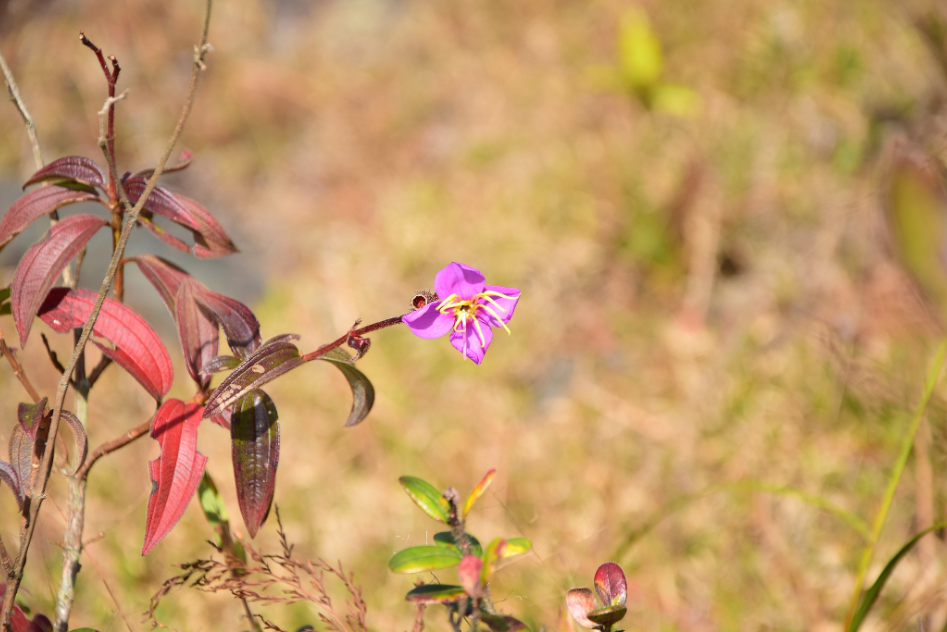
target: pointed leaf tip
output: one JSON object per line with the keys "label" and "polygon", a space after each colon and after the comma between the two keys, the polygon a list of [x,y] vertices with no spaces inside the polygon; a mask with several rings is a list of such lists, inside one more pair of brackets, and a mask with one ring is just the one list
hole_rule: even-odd
{"label": "pointed leaf tip", "polygon": [[496,469],[490,469],[485,475],[481,481],[473,489],[465,502],[463,510],[463,517],[466,518],[475,503],[486,491],[496,474]]}
{"label": "pointed leaf tip", "polygon": [[152,423],[151,436],[158,442],[161,449],[161,456],[149,463],[152,483],[152,491],[148,504],[145,537],[141,556],[147,555],[161,539],[167,535],[181,518],[190,500],[194,496],[206,465],[207,457],[197,451],[197,433],[201,418],[202,408],[199,404],[185,403],[177,399],[169,399],[158,409]]}
{"label": "pointed leaf tip", "polygon": [[57,210],[67,205],[82,202],[102,201],[97,194],[87,191],[82,191],[59,185],[48,185],[29,191],[18,199],[9,209],[0,224],[0,249],[8,243],[34,221],[43,215]]}
{"label": "pointed leaf tip", "polygon": [[45,414],[48,398],[44,397],[37,403],[19,403],[17,409],[17,415],[19,423],[31,440],[35,441],[36,435],[40,421]]}

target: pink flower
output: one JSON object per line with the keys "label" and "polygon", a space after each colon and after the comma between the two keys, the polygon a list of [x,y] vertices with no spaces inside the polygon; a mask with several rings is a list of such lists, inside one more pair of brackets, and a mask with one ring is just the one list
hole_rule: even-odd
{"label": "pink flower", "polygon": [[509,333],[506,323],[512,318],[520,293],[519,289],[486,285],[484,276],[478,270],[460,263],[451,263],[436,274],[434,286],[437,300],[426,304],[402,319],[415,335],[424,338],[437,338],[449,332],[451,344],[466,357],[480,365],[492,340],[492,328],[502,327]]}

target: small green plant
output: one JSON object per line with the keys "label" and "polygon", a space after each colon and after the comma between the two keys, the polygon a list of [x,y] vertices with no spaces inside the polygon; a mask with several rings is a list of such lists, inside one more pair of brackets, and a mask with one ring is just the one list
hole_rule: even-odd
{"label": "small green plant", "polygon": [[525,624],[512,616],[497,613],[490,597],[489,582],[502,561],[530,550],[533,544],[524,537],[495,538],[485,549],[478,539],[466,531],[465,523],[471,509],[493,480],[496,470],[490,470],[474,488],[461,506],[459,493],[452,487],[441,493],[431,484],[419,478],[408,476],[401,477],[399,481],[411,500],[429,516],[451,529],[434,534],[434,544],[410,547],[395,554],[389,562],[389,568],[396,573],[418,573],[457,567],[459,586],[436,583],[420,584],[408,592],[405,599],[418,605],[420,613],[426,604],[443,604],[447,609],[452,630],[460,632],[463,621],[468,620],[470,630],[476,631],[482,622],[491,632],[510,632],[527,629]]}

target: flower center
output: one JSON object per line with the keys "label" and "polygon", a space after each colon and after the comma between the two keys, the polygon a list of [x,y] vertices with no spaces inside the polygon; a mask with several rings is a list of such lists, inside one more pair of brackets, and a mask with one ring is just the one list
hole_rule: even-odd
{"label": "flower center", "polygon": [[486,341],[479,321],[476,317],[478,310],[482,310],[497,320],[507,333],[511,333],[509,329],[495,309],[505,314],[509,311],[496,302],[495,297],[511,300],[515,300],[515,298],[496,291],[488,290],[477,294],[466,300],[460,299],[456,294],[452,294],[442,301],[437,309],[440,313],[453,316],[455,320],[453,330],[462,333],[464,337],[464,354],[466,358],[467,332],[467,321],[472,322],[482,347],[486,347]]}

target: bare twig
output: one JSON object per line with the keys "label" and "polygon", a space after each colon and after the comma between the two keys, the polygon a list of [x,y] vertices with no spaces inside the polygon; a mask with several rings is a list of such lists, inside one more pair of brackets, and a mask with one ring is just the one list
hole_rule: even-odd
{"label": "bare twig", "polygon": [[[57,370],[61,374],[65,372],[65,368],[59,360],[56,352],[51,349],[49,342],[44,333],[40,335],[47,353],[47,355],[53,365]],[[70,383],[74,388],[75,382],[70,375]]]}
{"label": "bare twig", "polygon": [[12,573],[13,569],[13,563],[3,543],[2,538],[0,538],[0,565],[2,565],[3,571],[7,574]]}
{"label": "bare twig", "polygon": [[102,444],[91,453],[76,474],[76,478],[84,478],[88,476],[89,471],[94,463],[102,457],[121,448],[148,433],[151,426],[151,419],[127,431],[117,438]]}
{"label": "bare twig", "polygon": [[24,121],[31,144],[35,163],[37,169],[41,169],[44,165],[35,124],[20,96],[17,84],[14,80],[11,72],[1,52],[0,55],[0,67],[2,67],[10,99],[16,107]]}
{"label": "bare twig", "polygon": [[113,361],[107,356],[103,356],[98,364],[93,369],[88,377],[89,387],[93,387],[104,371]]}
{"label": "bare twig", "polygon": [[0,351],[10,364],[16,376],[35,403],[39,402],[41,398],[36,390],[32,385],[12,351],[6,343],[1,331],[0,333]]}
{"label": "bare twig", "polygon": [[[131,230],[148,197],[153,190],[179,138],[191,110],[200,76],[205,67],[204,56],[208,50],[207,39],[213,0],[207,0],[203,27],[200,42],[195,49],[194,62],[190,86],[177,124],[153,175],[149,180],[137,204],[131,209],[126,218],[119,243],[114,253],[91,315],[83,328],[81,335],[58,386],[50,433],[55,438],[59,428],[64,401],[71,373],[85,347],[121,260]],[[48,441],[45,449],[38,479],[33,491],[29,519],[21,532],[20,547],[4,598],[2,626],[9,627],[16,595],[23,576],[23,570],[52,467],[54,441]]]}

